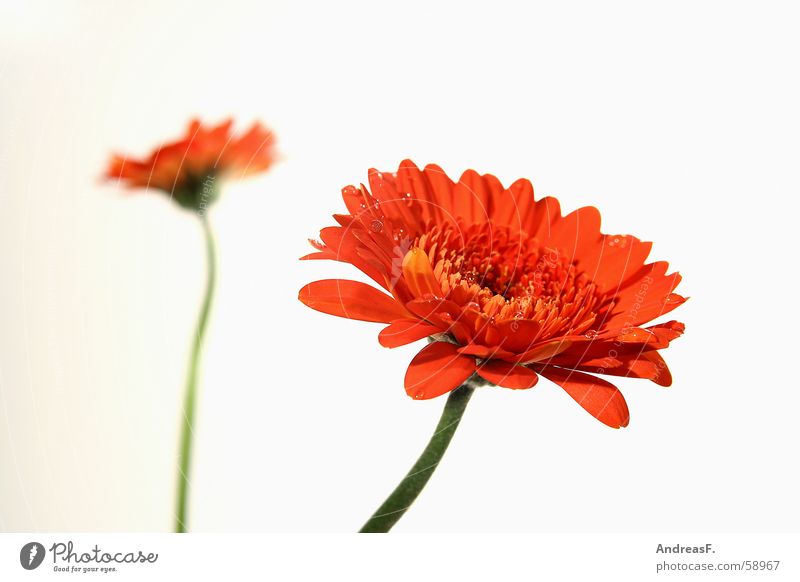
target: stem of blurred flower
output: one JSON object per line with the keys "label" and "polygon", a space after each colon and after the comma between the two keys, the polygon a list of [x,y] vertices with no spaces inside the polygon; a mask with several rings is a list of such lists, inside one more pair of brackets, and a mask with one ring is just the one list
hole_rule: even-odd
{"label": "stem of blurred flower", "polygon": [[359,533],[386,533],[395,525],[413,503],[425,486],[440,462],[460,422],[467,405],[474,391],[474,387],[468,381],[450,393],[435,431],[424,451],[408,473],[386,500],[362,527]]}
{"label": "stem of blurred flower", "polygon": [[187,507],[194,421],[197,388],[198,370],[205,332],[214,293],[216,274],[216,259],[214,237],[208,220],[205,214],[200,215],[205,237],[207,257],[207,280],[205,294],[199,315],[190,357],[183,409],[178,479],[177,503],[175,529],[176,533],[185,533],[187,528]]}

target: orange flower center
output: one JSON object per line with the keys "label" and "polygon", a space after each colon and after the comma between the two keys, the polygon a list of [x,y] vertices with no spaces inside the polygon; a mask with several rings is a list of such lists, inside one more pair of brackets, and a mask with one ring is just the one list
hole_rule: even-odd
{"label": "orange flower center", "polygon": [[478,311],[491,320],[499,322],[514,319],[534,320],[542,326],[541,339],[553,336],[589,333],[594,322],[613,305],[611,300],[600,293],[590,277],[580,269],[575,260],[557,249],[545,247],[537,240],[522,233],[513,233],[508,228],[489,223],[462,229],[435,226],[414,243],[430,257],[434,273],[446,298],[470,310]]}

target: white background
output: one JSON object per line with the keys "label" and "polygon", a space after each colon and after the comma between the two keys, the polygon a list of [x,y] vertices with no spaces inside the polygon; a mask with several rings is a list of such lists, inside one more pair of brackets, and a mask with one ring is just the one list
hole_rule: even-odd
{"label": "white background", "polygon": [[655,241],[653,258],[669,260],[685,277],[678,291],[692,299],[670,316],[687,323],[687,333],[665,353],[676,382],[667,390],[645,381],[617,381],[631,406],[631,426],[615,432],[592,419],[558,388],[544,380],[530,392],[487,389],[476,394],[443,463],[396,531],[798,531],[798,445],[796,197],[799,191],[798,20],[791,3],[523,3],[235,2],[211,3],[3,2],[0,21],[0,530],[166,531],[171,527],[179,415],[189,338],[202,290],[204,267],[200,227],[193,217],[157,194],[129,194],[97,180],[112,150],[141,154],[182,132],[188,117],[262,119],[278,133],[284,160],[268,174],[229,186],[211,214],[219,239],[221,277],[204,362],[191,507],[191,527],[199,531],[355,531],[408,470],[431,434],[444,401],[411,401],[401,386],[405,367],[422,344],[389,351],[376,343],[380,326],[321,315],[296,301],[298,288],[314,279],[358,276],[345,264],[297,261],[332,213],[343,211],[339,187],[365,180],[368,166],[391,170],[404,158],[441,164],[453,177],[468,167],[497,175],[504,183],[529,176],[539,196],[555,195],[566,211],[591,203],[601,208],[605,229]]}

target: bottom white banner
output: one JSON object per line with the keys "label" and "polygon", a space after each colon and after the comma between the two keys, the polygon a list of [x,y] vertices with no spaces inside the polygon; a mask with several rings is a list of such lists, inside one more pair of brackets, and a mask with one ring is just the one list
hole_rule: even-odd
{"label": "bottom white banner", "polygon": [[646,580],[799,581],[800,534],[649,534],[541,534],[402,534],[380,535],[336,534],[164,534],[10,533],[0,535],[0,580],[183,580],[192,575],[211,580],[221,576],[231,580],[272,579],[284,581],[334,580],[363,581],[453,580],[514,581]]}

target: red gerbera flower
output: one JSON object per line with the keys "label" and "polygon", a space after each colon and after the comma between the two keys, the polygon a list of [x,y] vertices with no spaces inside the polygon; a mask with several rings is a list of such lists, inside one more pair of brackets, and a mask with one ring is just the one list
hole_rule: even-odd
{"label": "red gerbera flower", "polygon": [[230,177],[239,178],[268,169],[276,159],[274,134],[256,121],[243,135],[235,136],[232,131],[233,120],[227,120],[216,126],[205,126],[197,119],[191,121],[183,138],[159,147],[146,158],[139,160],[120,155],[114,155],[105,174],[107,179],[119,179],[130,188],[142,187],[159,189],[171,195],[180,205],[195,209],[202,209],[216,198],[218,190],[214,179],[220,177]]}
{"label": "red gerbera flower", "polygon": [[607,425],[615,428],[628,425],[629,413],[624,398],[614,385],[589,373],[643,378],[668,387],[672,377],[659,352],[683,332],[684,325],[675,321],[644,326],[686,300],[673,292],[681,279],[679,273],[668,274],[667,262],[645,263],[652,245],[629,235],[601,234],[599,210],[586,206],[562,217],[556,198],[535,199],[531,182],[521,178],[505,189],[496,177],[467,170],[456,184],[435,164],[420,170],[410,161],[404,161],[396,173],[369,172],[369,191],[364,185],[344,187],[343,196],[349,214],[333,215],[338,225],[322,229],[315,251],[303,259],[331,259],[353,264],[386,291],[353,280],[321,280],[306,285],[299,293],[300,300],[313,309],[348,318],[388,324],[379,334],[380,344],[393,348],[428,337],[433,341],[414,357],[405,376],[406,393],[415,398],[434,398],[452,390],[469,380],[515,389],[532,388],[540,375],[558,384],[588,412]]}

